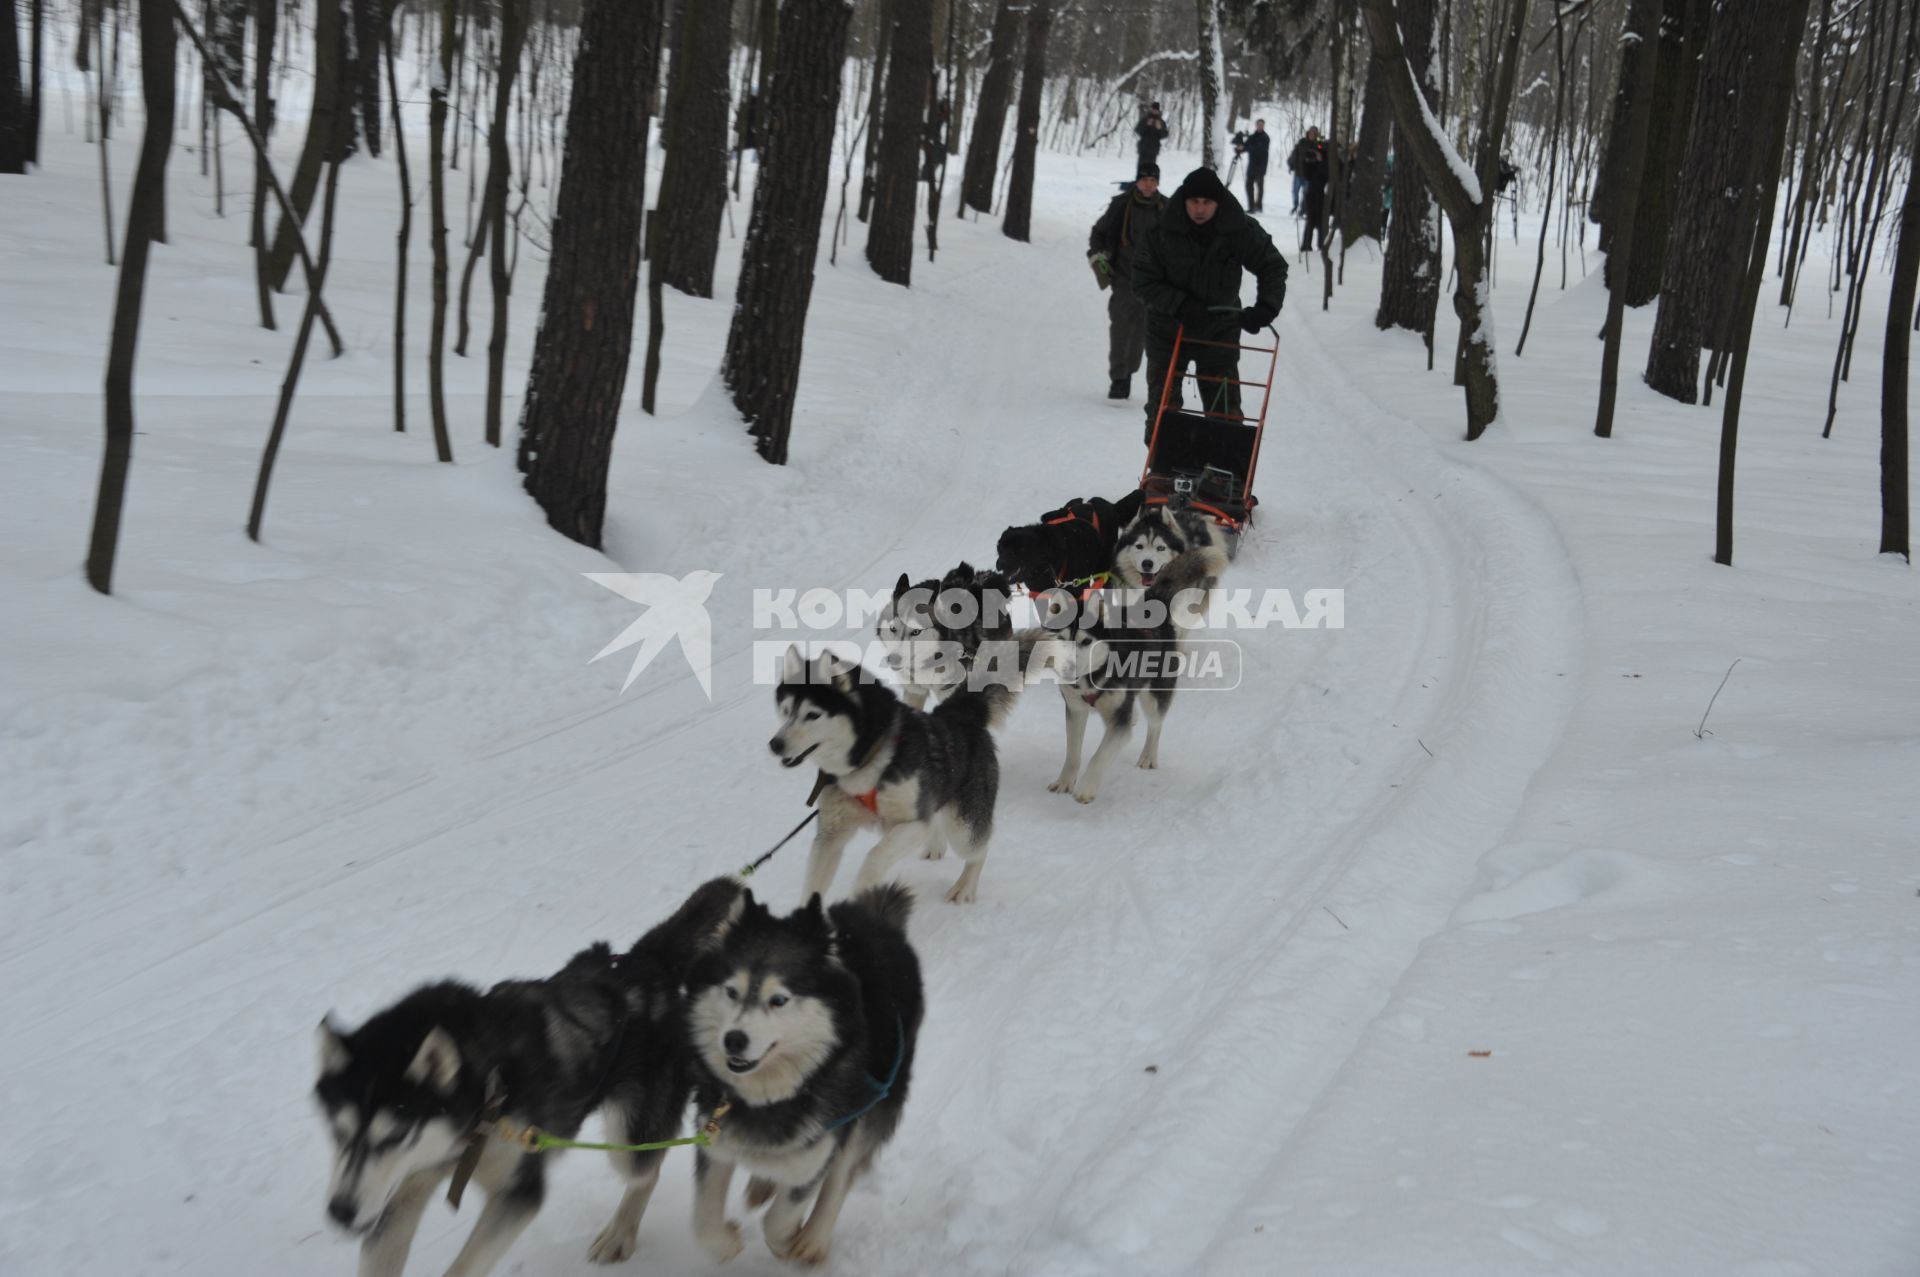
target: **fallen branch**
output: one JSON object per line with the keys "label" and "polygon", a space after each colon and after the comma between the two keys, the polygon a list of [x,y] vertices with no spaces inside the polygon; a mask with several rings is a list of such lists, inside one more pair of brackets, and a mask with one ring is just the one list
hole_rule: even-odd
{"label": "fallen branch", "polygon": [[1697,738],[1703,739],[1706,734],[1705,723],[1718,696],[1730,678],[1733,668],[1739,664],[1741,658],[1736,658],[1729,667],[1720,684],[1711,698],[1699,724],[1694,733]]}

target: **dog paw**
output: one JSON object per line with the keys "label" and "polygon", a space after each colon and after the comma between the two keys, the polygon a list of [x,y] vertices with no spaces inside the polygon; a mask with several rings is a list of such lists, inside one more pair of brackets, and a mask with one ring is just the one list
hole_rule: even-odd
{"label": "dog paw", "polygon": [[1073,796],[1077,802],[1084,805],[1094,802],[1098,795],[1098,789],[1084,788],[1073,791]]}
{"label": "dog paw", "polygon": [[945,893],[945,902],[958,904],[975,902],[977,898],[977,884],[964,876]]}
{"label": "dog paw", "polygon": [[615,1264],[624,1262],[633,1256],[637,1247],[637,1228],[624,1228],[617,1221],[608,1224],[593,1241],[589,1250],[589,1261],[599,1264]]}
{"label": "dog paw", "polygon": [[829,1256],[832,1236],[817,1236],[812,1229],[803,1227],[794,1237],[790,1246],[782,1257],[792,1262],[809,1266],[817,1266],[825,1263]]}
{"label": "dog paw", "polygon": [[1073,787],[1073,779],[1064,777],[1049,784],[1048,791],[1055,793],[1063,793],[1070,792]]}
{"label": "dog paw", "polygon": [[942,859],[946,853],[946,847],[944,842],[935,842],[930,844],[921,852],[921,858],[926,860],[933,861]]}
{"label": "dog paw", "polygon": [[717,1264],[725,1264],[737,1256],[742,1250],[744,1245],[738,1224],[730,1220],[720,1229],[700,1234],[698,1238],[699,1243],[711,1261]]}
{"label": "dog paw", "polygon": [[749,1179],[745,1193],[745,1205],[750,1209],[756,1209],[766,1204],[772,1197],[776,1187],[772,1180],[758,1176],[754,1176]]}
{"label": "dog paw", "polygon": [[1150,770],[1157,769],[1157,757],[1143,756],[1137,762],[1138,769]]}
{"label": "dog paw", "polygon": [[783,1231],[777,1234],[774,1229],[772,1216],[770,1214],[763,1225],[763,1234],[770,1251],[778,1258],[787,1259],[791,1257],[794,1244],[800,1234],[801,1228],[797,1222],[790,1225]]}

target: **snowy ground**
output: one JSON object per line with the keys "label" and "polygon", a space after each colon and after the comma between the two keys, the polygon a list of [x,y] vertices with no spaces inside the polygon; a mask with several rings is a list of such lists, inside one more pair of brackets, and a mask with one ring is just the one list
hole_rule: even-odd
{"label": "snowy ground", "polygon": [[[1345,628],[1248,634],[1243,688],[1177,703],[1156,774],[1124,773],[1090,809],[1044,792],[1063,747],[1051,692],[1035,692],[1004,733],[1000,827],[976,907],[938,903],[953,864],[908,863],[931,1007],[905,1126],[842,1220],[834,1269],[877,1274],[1900,1274],[1920,1264],[1912,1064],[1920,1050],[1920,889],[1915,574],[1876,555],[1878,295],[1832,441],[1818,438],[1835,325],[1810,296],[1787,331],[1763,313],[1742,436],[1738,568],[1709,563],[1717,415],[1624,386],[1614,440],[1590,437],[1603,296],[1594,280],[1544,292],[1526,358],[1511,358],[1532,250],[1503,242],[1497,296],[1507,415],[1483,442],[1460,443],[1461,399],[1410,337],[1371,328],[1379,264],[1362,248],[1324,314],[1317,267],[1295,262],[1260,488],[1263,515],[1228,584],[1345,589]],[[98,461],[102,358],[114,273],[102,266],[95,151],[54,131],[45,174],[0,185],[0,569],[7,657],[0,689],[0,1015],[10,1148],[0,1180],[0,1272],[27,1274],[344,1274],[355,1257],[323,1224],[326,1147],[311,1110],[312,1027],[329,1008],[351,1022],[427,978],[545,973],[590,939],[633,937],[705,877],[734,868],[797,820],[807,781],[772,766],[770,692],[750,678],[752,588],[870,588],[990,556],[997,531],[1081,493],[1121,494],[1138,474],[1138,409],[1104,402],[1104,313],[1080,248],[1117,162],[1043,156],[1032,246],[1004,241],[993,221],[941,224],[942,254],[901,291],[871,276],[857,235],[818,276],[790,467],[761,465],[714,381],[739,248],[725,239],[718,301],[669,297],[663,416],[622,422],[604,557],[548,534],[504,455],[480,443],[483,365],[453,360],[456,466],[433,463],[422,396],[397,436],[388,399],[394,169],[361,159],[346,170],[332,303],[350,350],[308,366],[259,547],[240,531],[290,336],[255,327],[240,204],[220,221],[193,156],[173,157],[171,244],[155,253],[139,367],[139,429],[115,598],[95,596],[79,576]],[[718,570],[712,703],[670,652],[620,696],[625,658],[587,663],[634,611],[583,572]],[[503,1272],[576,1275],[618,1189],[597,1155],[575,1155]],[[647,1271],[712,1272],[688,1236],[689,1159],[675,1160],[654,1202],[635,1263]],[[509,387],[523,386],[541,263],[522,259]],[[444,1268],[471,1222],[435,1208],[413,1270]],[[797,894],[802,854],[789,850],[756,883],[781,901]],[[425,333],[426,249],[416,234],[412,332]],[[1651,311],[1629,316],[1628,369],[1644,351]],[[1734,658],[1704,740],[1693,728]],[[734,1270],[779,1270],[756,1245]]]}

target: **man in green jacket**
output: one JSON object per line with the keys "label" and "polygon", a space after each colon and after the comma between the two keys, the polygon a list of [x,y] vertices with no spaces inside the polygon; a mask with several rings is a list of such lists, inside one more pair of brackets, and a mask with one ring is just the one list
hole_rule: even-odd
{"label": "man in green jacket", "polygon": [[1135,185],[1114,197],[1091,230],[1088,255],[1102,290],[1112,285],[1108,306],[1110,325],[1109,375],[1109,399],[1124,400],[1130,397],[1130,379],[1139,368],[1144,348],[1145,311],[1131,286],[1132,259],[1140,237],[1157,225],[1169,201],[1158,192],[1159,172],[1156,164],[1140,164]]}
{"label": "man in green jacket", "polygon": [[[1238,417],[1241,405],[1237,380],[1240,333],[1257,333],[1275,320],[1284,300],[1287,265],[1266,232],[1247,215],[1213,170],[1202,168],[1188,174],[1157,225],[1142,237],[1133,262],[1133,289],[1148,311],[1145,344],[1148,381],[1146,428],[1149,443],[1177,332],[1184,331],[1180,363],[1167,396],[1169,409],[1182,406],[1181,379],[1189,362],[1199,379],[1205,409]],[[1239,296],[1242,270],[1255,274],[1256,303],[1243,309]]]}

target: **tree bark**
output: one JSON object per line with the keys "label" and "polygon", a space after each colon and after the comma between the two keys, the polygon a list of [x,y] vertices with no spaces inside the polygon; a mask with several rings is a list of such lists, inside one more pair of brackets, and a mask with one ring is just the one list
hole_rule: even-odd
{"label": "tree bark", "polygon": [[[351,144],[353,125],[352,112],[342,109],[343,98],[338,92],[339,85],[354,74],[347,57],[347,33],[338,0],[314,0],[314,102],[306,139],[289,188],[290,198],[302,223],[310,211],[327,156]],[[268,256],[269,281],[274,290],[283,290],[296,254],[285,218],[278,225]]]}
{"label": "tree bark", "polygon": [[762,165],[743,251],[741,271],[722,373],[735,407],[751,426],[761,456],[775,465],[786,462],[834,137],[850,9],[842,0],[784,0],[763,116]]}
{"label": "tree bark", "polygon": [[672,136],[665,155],[653,224],[662,282],[694,297],[711,297],[721,224],[727,197],[727,141],[730,94],[728,79],[731,38],[731,5],[696,3],[687,5],[678,54],[672,66],[667,113]]}
{"label": "tree bark", "polygon": [[[1920,273],[1920,171],[1910,167],[1907,190],[1901,211],[1883,353],[1881,412],[1881,553],[1896,553],[1911,563],[1908,428],[1910,331],[1907,317],[1914,314]],[[1909,155],[1920,156],[1920,128]]]}
{"label": "tree bark", "polygon": [[30,0],[30,82],[28,112],[27,161],[37,166],[40,162],[39,146],[41,133],[43,92],[44,14],[44,0]]}
{"label": "tree bark", "polygon": [[[254,124],[263,141],[271,137],[274,125],[275,104],[270,87],[279,0],[255,0]],[[264,147],[256,154],[250,242],[254,249],[256,285],[262,327],[272,331],[276,327],[272,304],[272,286],[266,226],[266,210],[269,193],[269,164]]]}
{"label": "tree bark", "polygon": [[1025,56],[1016,124],[1015,147],[1002,230],[1007,237],[1023,243],[1030,239],[1032,197],[1042,96],[1044,88],[1048,39],[1055,14],[1055,0],[1029,0],[1025,36]]}
{"label": "tree bark", "polygon": [[562,171],[542,313],[522,417],[518,460],[527,488],[558,532],[597,549],[603,538],[607,475],[631,351],[644,205],[648,125],[661,26],[658,0],[587,0],[574,70]]}
{"label": "tree bark", "polygon": [[354,29],[353,91],[346,109],[357,105],[360,131],[370,156],[379,157],[382,151],[381,59],[375,53],[382,43],[382,12],[389,0],[351,0]]}
{"label": "tree bark", "polygon": [[1201,166],[1220,170],[1221,148],[1226,140],[1226,131],[1222,124],[1224,61],[1221,39],[1221,19],[1218,0],[1196,0],[1198,66],[1201,106]]}
{"label": "tree bark", "polygon": [[442,0],[438,62],[430,90],[429,189],[431,223],[432,293],[429,353],[429,407],[437,454],[441,462],[450,462],[452,457],[445,402],[444,371],[448,301],[449,254],[446,203],[446,140],[457,23],[456,0]]}
{"label": "tree bark", "polygon": [[[412,223],[412,201],[408,163],[400,110],[400,101],[394,55],[395,29],[390,27],[382,40],[393,126],[393,142],[397,163],[401,202],[401,215],[397,238],[397,264],[394,332],[394,430],[405,432],[405,332],[408,256]],[[397,10],[393,20],[397,26],[399,16]]]}
{"label": "tree bark", "polygon": [[1657,297],[1665,264],[1681,162],[1698,88],[1700,55],[1709,27],[1713,0],[1665,0],[1658,26],[1657,50],[1651,92],[1650,121],[1637,180],[1639,196],[1635,217],[1632,255],[1608,254],[1609,274],[1616,259],[1626,263],[1626,305],[1638,307]]}
{"label": "tree bark", "polygon": [[1805,0],[1748,0],[1719,9],[1707,41],[1696,104],[1679,185],[1679,194],[1646,371],[1647,384],[1660,393],[1685,403],[1697,402],[1700,350],[1714,341],[1715,320],[1734,303],[1750,236],[1739,220],[1740,205],[1759,179],[1754,160],[1770,130],[1771,111],[1760,86],[1770,81],[1769,65],[1796,55],[1801,31],[1783,21],[1794,9],[1804,12]]}
{"label": "tree bark", "polygon": [[926,125],[925,114],[932,78],[931,12],[928,0],[889,0],[892,28],[879,142],[875,155],[874,200],[865,255],[877,275],[891,284],[910,285],[913,258],[921,154]]}
{"label": "tree bark", "polygon": [[105,447],[85,573],[90,585],[102,594],[110,594],[134,431],[132,381],[152,233],[165,197],[165,172],[174,128],[176,38],[172,0],[141,0],[139,7],[145,130],[130,201],[112,324],[105,381]]}
{"label": "tree bark", "polygon": [[982,213],[991,212],[1007,105],[1011,95],[1019,35],[1019,11],[1013,0],[998,0],[990,36],[988,68],[981,83],[961,181],[961,211],[970,208]]}
{"label": "tree bark", "polygon": [[1383,196],[1387,151],[1392,125],[1391,104],[1388,100],[1383,69],[1369,57],[1363,89],[1363,111],[1342,216],[1343,243],[1349,247],[1362,238],[1380,238],[1382,234]]}
{"label": "tree bark", "polygon": [[[1640,187],[1644,177],[1658,183],[1659,173],[1648,174],[1650,124],[1660,97],[1660,79],[1669,69],[1664,51],[1648,40],[1629,40],[1630,30],[1623,35],[1623,80],[1625,64],[1635,64],[1635,87],[1629,99],[1626,143],[1618,158],[1615,225],[1609,261],[1631,261],[1637,240],[1639,218],[1644,208]],[[1611,437],[1617,390],[1623,315],[1629,292],[1627,281],[1630,272],[1622,270],[1611,287],[1604,331],[1605,346],[1594,434],[1604,438]]]}
{"label": "tree bark", "polygon": [[[1403,128],[1389,87],[1396,68],[1385,62],[1376,46],[1369,62],[1382,65],[1381,84],[1393,116],[1395,165],[1392,179],[1393,199],[1383,270],[1381,298],[1374,323],[1381,329],[1398,327],[1426,335],[1433,327],[1441,281],[1434,267],[1439,230],[1432,193],[1420,164],[1414,161],[1407,131]],[[1429,110],[1438,108],[1437,68],[1433,64],[1434,0],[1398,0],[1398,22],[1406,42],[1405,54]]]}
{"label": "tree bark", "polygon": [[509,135],[511,100],[527,32],[529,0],[500,0],[500,35],[493,116],[489,132],[489,164],[483,216],[490,230],[489,260],[493,307],[488,356],[488,374],[484,440],[491,446],[500,447],[505,352],[511,283],[508,267],[508,226],[507,207],[512,160]]}
{"label": "tree bark", "polygon": [[0,0],[0,174],[25,174],[28,159],[31,105],[21,82],[16,0]]}

